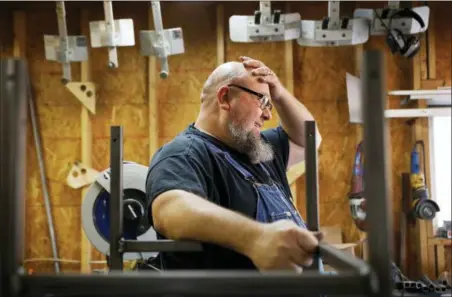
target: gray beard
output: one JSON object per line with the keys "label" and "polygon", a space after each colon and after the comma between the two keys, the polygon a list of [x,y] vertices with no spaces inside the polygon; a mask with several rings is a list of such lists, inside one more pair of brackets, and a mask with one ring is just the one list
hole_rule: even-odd
{"label": "gray beard", "polygon": [[261,139],[256,137],[251,131],[249,132],[244,131],[239,125],[229,122],[228,125],[228,129],[232,136],[232,138],[238,151],[247,155],[250,159],[253,164],[270,161],[274,159],[274,152],[272,146]]}

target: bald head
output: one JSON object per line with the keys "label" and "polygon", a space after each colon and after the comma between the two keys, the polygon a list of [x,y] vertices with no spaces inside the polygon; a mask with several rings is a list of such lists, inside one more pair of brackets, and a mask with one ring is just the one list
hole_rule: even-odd
{"label": "bald head", "polygon": [[204,102],[216,96],[216,92],[220,86],[230,83],[247,75],[248,75],[248,72],[241,62],[228,62],[219,66],[210,74],[203,87],[201,95],[201,102]]}

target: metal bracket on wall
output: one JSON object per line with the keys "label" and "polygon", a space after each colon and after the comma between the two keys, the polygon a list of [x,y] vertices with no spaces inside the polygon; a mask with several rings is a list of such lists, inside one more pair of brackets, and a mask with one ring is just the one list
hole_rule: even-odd
{"label": "metal bracket on wall", "polygon": [[94,83],[90,82],[70,82],[66,84],[66,86],[71,93],[76,96],[79,101],[93,114],[95,114],[96,100],[96,92]]}

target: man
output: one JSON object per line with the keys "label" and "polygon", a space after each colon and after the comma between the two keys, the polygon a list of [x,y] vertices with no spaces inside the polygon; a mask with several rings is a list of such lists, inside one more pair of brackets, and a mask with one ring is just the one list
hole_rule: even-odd
{"label": "man", "polygon": [[[163,269],[229,269],[288,270],[298,271],[311,264],[321,236],[308,231],[305,224],[292,202],[286,172],[288,167],[304,160],[304,122],[313,118],[307,109],[284,88],[274,73],[261,62],[247,57],[240,57],[241,61],[225,63],[214,70],[207,80],[202,90],[200,111],[196,122],[159,150],[151,161],[146,186],[149,205],[148,210],[149,220],[160,238],[198,241],[203,243],[203,252],[161,253]],[[260,132],[264,122],[271,119],[273,106],[281,120],[281,126]]]}

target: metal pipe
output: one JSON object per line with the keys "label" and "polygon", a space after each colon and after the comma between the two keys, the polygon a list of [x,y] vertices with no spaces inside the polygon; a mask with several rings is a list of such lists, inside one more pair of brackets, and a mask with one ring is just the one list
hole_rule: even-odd
{"label": "metal pipe", "polygon": [[27,88],[29,99],[29,106],[30,116],[35,144],[39,167],[40,173],[41,183],[44,200],[47,221],[51,245],[52,253],[54,260],[54,268],[56,273],[60,273],[60,265],[58,261],[59,258],[55,232],[50,200],[46,176],[46,172],[42,150],[40,135],[36,118],[36,110],[35,105],[32,93],[31,84],[30,82]]}
{"label": "metal pipe", "polygon": [[360,259],[347,254],[345,252],[335,248],[333,246],[323,243],[321,243],[319,247],[321,256],[328,264],[337,269],[340,270],[340,273],[347,271],[353,271],[358,274],[364,276],[369,276],[371,269],[367,262]]}
{"label": "metal pipe", "polygon": [[390,192],[391,186],[390,159],[387,148],[388,139],[387,125],[384,113],[386,102],[386,78],[385,73],[386,69],[384,56],[381,51],[374,50],[364,52],[363,63],[362,98],[364,98],[362,107],[364,122],[364,154],[367,160],[364,165],[364,175],[366,204],[368,225],[369,261],[376,274],[379,287],[378,296],[384,297],[391,296],[393,288],[392,278],[393,240],[389,233],[393,229],[391,204],[392,200]]}
{"label": "metal pipe", "polygon": [[0,296],[16,296],[18,284],[16,275],[22,267],[24,246],[25,197],[26,147],[27,112],[26,106],[28,77],[26,64],[23,60],[10,58],[0,59],[0,165],[0,222],[2,229],[0,233]]}
{"label": "metal pipe", "polygon": [[57,276],[41,275],[22,276],[21,280],[24,290],[20,297],[45,296],[43,295],[63,296],[76,291],[76,296],[106,296],[110,295],[119,296],[167,296],[171,295],[190,296],[292,296],[325,294],[330,295],[354,295],[367,296],[369,285],[365,276],[360,276],[353,272],[346,272],[336,275],[323,275],[316,272],[305,271],[302,275],[293,273],[269,272],[263,273],[255,272],[233,271],[224,272],[216,271],[162,271],[157,273],[153,271],[147,272],[112,272],[108,274],[90,275],[61,275]]}
{"label": "metal pipe", "polygon": [[106,31],[108,43],[108,56],[109,60],[108,67],[111,68],[118,68],[118,58],[116,44],[116,39],[115,35],[116,35],[115,21],[113,16],[113,12],[112,1],[104,1],[104,13],[105,17]]}
{"label": "metal pipe", "polygon": [[[306,195],[307,217],[307,226],[310,231],[319,231],[319,214],[318,210],[319,208],[318,185],[318,161],[317,156],[316,133],[316,121],[305,121],[305,153],[306,171],[305,175],[306,179]],[[320,266],[320,258],[317,258],[309,269],[319,270]]]}
{"label": "metal pipe", "polygon": [[201,243],[189,241],[180,241],[166,240],[148,241],[126,240],[122,240],[122,247],[124,252],[173,252],[178,251],[189,252],[199,252],[203,250]]}
{"label": "metal pipe", "polygon": [[109,210],[110,218],[110,252],[109,257],[110,270],[123,270],[123,252],[120,250],[121,246],[120,242],[123,236],[123,207],[122,203],[123,199],[123,131],[121,126],[111,126],[110,151],[110,200]]}
{"label": "metal pipe", "polygon": [[163,78],[167,78],[169,74],[169,69],[168,58],[166,54],[165,45],[165,40],[163,24],[161,14],[161,10],[160,1],[151,1],[151,6],[154,22],[154,29],[157,35],[157,41],[162,49],[164,54],[163,56],[158,55],[161,64],[160,77]]}

